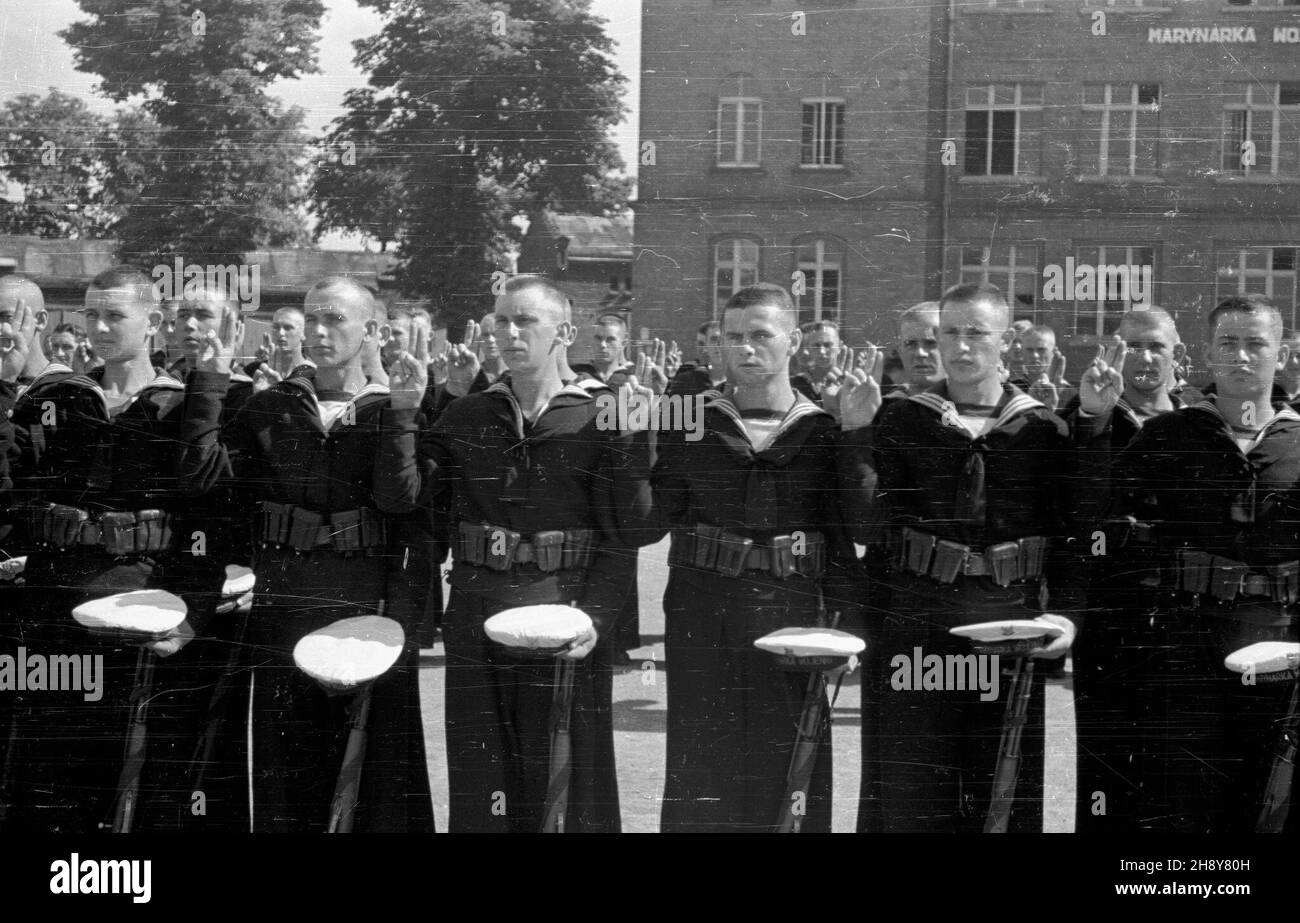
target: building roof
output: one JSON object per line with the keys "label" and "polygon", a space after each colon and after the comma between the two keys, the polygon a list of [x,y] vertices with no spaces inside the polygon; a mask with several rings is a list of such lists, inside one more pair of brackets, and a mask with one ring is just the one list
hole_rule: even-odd
{"label": "building roof", "polygon": [[[0,236],[0,266],[11,266],[13,271],[32,277],[41,287],[64,288],[84,287],[95,275],[115,264],[116,240],[69,240],[24,236]],[[358,251],[330,251],[299,248],[256,251],[245,254],[246,263],[260,265],[260,285],[268,292],[303,292],[322,277],[333,275],[349,275],[362,283],[377,286],[381,276],[387,278],[397,260],[392,253],[370,253]]]}
{"label": "building roof", "polygon": [[595,216],[547,213],[539,219],[544,235],[554,238],[568,237],[567,258],[571,260],[609,260],[630,261],[633,255],[633,219],[632,215],[608,218]]}

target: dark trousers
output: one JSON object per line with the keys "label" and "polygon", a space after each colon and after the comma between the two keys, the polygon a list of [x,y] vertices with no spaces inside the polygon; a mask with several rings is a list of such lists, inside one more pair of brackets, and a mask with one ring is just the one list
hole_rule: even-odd
{"label": "dark trousers", "polygon": [[[858,824],[860,832],[981,833],[989,808],[1013,660],[1000,658],[999,697],[989,701],[967,680],[939,689],[907,688],[915,655],[971,655],[971,642],[947,633],[953,626],[1011,618],[1033,618],[1038,614],[1031,600],[1038,588],[1001,588],[987,578],[962,578],[946,587],[928,578],[892,573],[888,609],[875,634],[879,639],[874,652],[868,652],[868,673],[864,674],[863,772]],[[1021,742],[1022,755],[1010,830],[1041,832],[1044,701],[1043,680],[1036,678]]]}
{"label": "dark trousers", "polygon": [[[1289,683],[1243,684],[1242,677],[1224,668],[1224,657],[1235,650],[1260,640],[1296,641],[1297,626],[1280,615],[1280,607],[1268,603],[1221,607],[1210,599],[1196,609],[1166,610],[1157,613],[1151,634],[1148,667],[1143,676],[1143,800],[1140,819],[1141,829],[1165,832],[1241,833],[1253,831],[1290,691]],[[1288,819],[1287,831],[1297,830],[1296,812]],[[1251,623],[1256,618],[1276,623],[1271,625]]]}
{"label": "dark trousers", "polygon": [[[508,603],[453,588],[442,628],[448,661],[445,674],[446,728],[451,832],[539,832],[543,821],[549,773],[554,659],[524,660],[489,640],[482,626],[489,616],[516,605],[568,602],[567,594],[559,592],[547,598],[542,580],[538,595]],[[571,722],[571,770],[565,832],[619,832],[621,828],[612,723],[612,644],[603,641],[589,657],[577,663]]]}
{"label": "dark trousers", "polygon": [[[255,832],[320,832],[327,829],[333,795],[347,744],[349,707],[356,701],[356,693],[330,694],[298,668],[291,656],[297,641],[309,633],[344,618],[380,613],[387,566],[382,558],[357,555],[346,557],[329,551],[300,555],[278,551],[264,554],[255,565],[260,585],[247,635],[253,675],[252,704],[253,807]],[[406,646],[396,665],[373,682],[354,828],[355,832],[433,832],[432,807],[420,714],[416,626],[406,623]]]}
{"label": "dark trousers", "polygon": [[[15,696],[10,774],[11,808],[5,821],[7,829],[32,832],[93,832],[111,825],[140,666],[149,659],[155,664],[148,706],[145,762],[141,774],[133,830],[180,831],[205,821],[241,826],[240,804],[230,794],[239,787],[228,770],[211,765],[203,782],[202,750],[195,750],[207,724],[214,690],[231,654],[233,619],[211,615],[219,593],[219,567],[172,560],[114,559],[102,553],[73,551],[29,555],[25,587],[15,593],[15,610],[8,615],[18,643],[31,655],[103,658],[102,696],[93,702],[81,691],[28,690]],[[132,641],[89,633],[72,619],[72,608],[91,599],[142,588],[161,588],[184,598],[197,637],[171,658],[157,658]]]}
{"label": "dark trousers", "polygon": [[[667,774],[661,820],[662,832],[773,832],[786,794],[786,782],[809,675],[779,669],[772,655],[753,647],[755,639],[781,628],[816,624],[819,597],[814,582],[794,577],[780,589],[716,575],[686,577],[674,568],[664,597],[668,688]],[[804,804],[803,832],[830,831],[832,762],[828,735],[821,740]]]}

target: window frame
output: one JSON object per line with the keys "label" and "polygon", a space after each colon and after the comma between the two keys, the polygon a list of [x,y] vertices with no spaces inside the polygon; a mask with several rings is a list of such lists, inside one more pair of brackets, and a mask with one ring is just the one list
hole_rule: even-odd
{"label": "window frame", "polygon": [[[806,295],[794,296],[797,314],[801,320],[805,310],[811,310],[812,315],[808,320],[831,320],[842,326],[845,302],[845,266],[847,262],[848,247],[841,239],[826,234],[802,235],[793,242],[794,267],[796,271],[804,271]],[[832,308],[823,303],[824,289],[824,275],[827,270],[833,270],[837,273],[838,283],[835,287],[837,302]],[[814,249],[813,261],[806,261],[801,253],[810,246]],[[806,305],[803,300],[810,295],[814,298],[811,305]]]}
{"label": "window frame", "polygon": [[[721,169],[751,169],[760,167],[762,162],[763,108],[761,97],[742,95],[718,96],[716,120],[717,137],[714,166]],[[744,117],[747,106],[752,106],[756,111],[757,116],[753,144],[755,155],[753,161],[744,159],[745,149]],[[724,143],[729,136],[735,148],[737,159],[733,161],[722,160]],[[728,105],[735,106],[734,124],[724,129],[724,114]]]}
{"label": "window frame", "polygon": [[[1159,116],[1164,87],[1159,82],[1147,83],[1139,82],[1109,83],[1087,82],[1084,87],[1083,112],[1099,112],[1101,117],[1100,133],[1097,139],[1097,156],[1093,163],[1097,169],[1082,171],[1080,175],[1090,179],[1135,179],[1158,176],[1161,168],[1160,155],[1160,129]],[[1112,129],[1112,116],[1127,115],[1128,155],[1128,169],[1124,172],[1109,172]],[[1156,115],[1154,161],[1149,171],[1138,170],[1139,116],[1145,112]],[[1156,86],[1158,99],[1154,104],[1140,103],[1142,87]],[[1087,103],[1087,87],[1102,87],[1102,103]],[[1118,104],[1114,102],[1114,89],[1129,88],[1129,101]]]}
{"label": "window frame", "polygon": [[[1256,91],[1264,88],[1253,82],[1231,85],[1234,90],[1232,102],[1225,102],[1223,108],[1223,120],[1221,171],[1225,176],[1246,178],[1262,176],[1267,177],[1300,178],[1300,135],[1293,143],[1297,148],[1294,159],[1296,166],[1294,172],[1279,172],[1280,155],[1282,151],[1281,130],[1283,116],[1290,113],[1300,125],[1300,102],[1281,104],[1283,85],[1292,85],[1300,91],[1300,81],[1271,81],[1266,86],[1272,88],[1264,103],[1256,103]],[[1269,171],[1259,171],[1257,150],[1256,164],[1248,166],[1241,163],[1240,145],[1256,132],[1256,116],[1262,112],[1271,116],[1269,132]],[[1244,138],[1233,133],[1234,140],[1230,142],[1229,137],[1234,113],[1245,112]],[[1244,98],[1235,92],[1239,88],[1245,86]],[[1229,143],[1233,144],[1231,161],[1229,157]],[[1227,168],[1229,163],[1236,164],[1232,169]]]}
{"label": "window frame", "polygon": [[[845,147],[844,127],[847,122],[847,101],[844,97],[818,96],[802,98],[800,102],[800,168],[811,170],[841,170],[845,168]],[[804,151],[803,133],[805,110],[810,106],[814,107],[814,122],[811,146],[815,158],[821,148],[829,146],[832,156],[838,154],[839,159],[823,163],[816,160],[809,162],[804,159]],[[835,120],[828,117],[832,106],[838,106],[840,115],[838,133],[836,133]],[[823,131],[830,128],[831,134],[828,139],[817,131],[819,124]]]}
{"label": "window frame", "polygon": [[[1237,294],[1257,293],[1263,294],[1275,303],[1282,314],[1284,323],[1289,329],[1295,329],[1300,311],[1300,241],[1290,243],[1269,243],[1219,247],[1216,263],[1215,282],[1216,301]],[[1275,290],[1277,276],[1290,275],[1292,296],[1290,305],[1277,304]],[[1272,269],[1277,250],[1292,250],[1292,267],[1289,271]],[[1247,265],[1249,253],[1267,251],[1267,269],[1253,269]],[[1247,287],[1250,279],[1264,278],[1264,291]],[[1234,255],[1233,266],[1226,273],[1222,257],[1228,254]],[[1225,288],[1232,283],[1232,292]]]}
{"label": "window frame", "polygon": [[[1075,243],[1072,251],[1076,266],[1089,262],[1094,268],[1104,265],[1142,265],[1133,259],[1132,252],[1139,249],[1150,251],[1152,272],[1152,291],[1147,293],[1147,301],[1139,302],[1128,300],[1122,314],[1134,310],[1135,306],[1147,307],[1157,303],[1153,289],[1159,282],[1159,247],[1153,242],[1127,242],[1083,241]],[[1070,299],[1071,311],[1071,335],[1090,337],[1103,337],[1107,335],[1105,327],[1107,317],[1105,291],[1099,287],[1097,298],[1089,302],[1082,302],[1076,298]],[[1079,322],[1081,305],[1087,305],[1090,310],[1088,315],[1094,319],[1093,330],[1082,330]],[[1112,251],[1125,250],[1125,256],[1121,264],[1105,256],[1107,250]],[[1095,250],[1096,260],[1085,260],[1082,253]]]}
{"label": "window frame", "polygon": [[[713,239],[710,244],[710,301],[715,319],[720,315],[727,299],[733,294],[746,286],[762,280],[762,252],[763,248],[761,239],[754,236],[742,234],[728,234]],[[733,274],[731,292],[724,298],[719,299],[719,273],[724,266],[720,253],[720,248],[729,243],[732,247],[732,260],[724,264],[730,266]],[[737,250],[742,243],[752,245],[754,249],[753,274],[753,281],[739,284],[740,268],[749,264],[739,262]]]}
{"label": "window frame", "polygon": [[[958,249],[958,278],[960,283],[975,282],[990,283],[990,275],[995,275],[991,283],[1002,290],[1014,317],[1028,312],[1037,324],[1043,312],[1042,303],[1042,271],[1044,255],[1043,242],[1027,240],[1013,240],[986,244],[963,244]],[[1033,304],[1027,307],[1018,301],[1015,285],[1016,278],[1023,274],[1032,278]],[[979,264],[969,264],[965,262],[966,250],[980,248],[983,255]],[[1008,262],[1004,264],[993,264],[992,259],[995,249],[1002,246],[1006,246]],[[1019,261],[1018,254],[1026,250],[1033,254],[1033,263]],[[968,278],[967,270],[978,269],[978,278]]]}
{"label": "window frame", "polygon": [[[968,172],[966,168],[969,157],[968,149],[963,151],[963,178],[1005,179],[1039,176],[1041,169],[1041,135],[1038,139],[1040,147],[1031,171],[1020,172],[1021,153],[1026,150],[1022,114],[1026,112],[1045,113],[1043,98],[1044,85],[1030,81],[1009,83],[967,84],[965,88],[964,107],[963,144],[968,148],[970,144],[969,115],[974,112],[988,113],[983,142],[985,146],[984,169],[980,172]],[[1014,116],[1012,155],[1012,169],[1010,173],[992,173],[995,147],[995,120],[993,115],[998,112],[1012,112]],[[999,86],[1013,88],[1013,100],[1009,103],[1000,103],[995,100]],[[1037,90],[1039,102],[1034,104],[1023,104],[1022,99],[1026,87]],[[985,89],[986,102],[971,104],[971,90]]]}

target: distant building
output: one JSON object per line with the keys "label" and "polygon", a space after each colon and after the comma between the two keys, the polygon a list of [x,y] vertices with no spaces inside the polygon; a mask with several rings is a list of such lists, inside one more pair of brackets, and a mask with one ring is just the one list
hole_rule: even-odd
{"label": "distant building", "polygon": [[[955,140],[961,157],[950,171],[946,280],[988,280],[1014,295],[1016,314],[1050,324],[1067,339],[1076,374],[1100,335],[1109,335],[1136,300],[1120,284],[1100,290],[1083,288],[1089,269],[1108,265],[1134,268],[1152,281],[1144,298],[1171,309],[1198,365],[1205,336],[1204,319],[1215,302],[1235,292],[1262,292],[1276,300],[1289,326],[1296,326],[1300,230],[1300,2],[1200,0],[1081,2],[1074,0],[959,4],[953,23],[954,54],[945,137]],[[1073,287],[1048,284],[1073,272]]]}
{"label": "distant building", "polygon": [[[891,337],[897,310],[961,281],[989,280],[1007,292],[1017,315],[1053,325],[1070,355],[1072,376],[1139,296],[1171,309],[1198,362],[1205,316],[1214,302],[1236,291],[1271,295],[1292,327],[1300,324],[1300,0],[945,0],[893,4],[845,2],[816,11],[795,0],[659,0],[643,9],[641,139],[634,273],[639,323],[685,338],[738,288],[759,280],[797,287],[802,317],[839,319],[850,341]],[[1085,285],[1110,266],[1113,285]]]}
{"label": "distant building", "polygon": [[[347,275],[376,290],[389,288],[396,259],[392,254],[302,249],[278,249],[246,253],[245,264],[258,265],[259,309],[250,316],[245,342],[256,346],[263,330],[269,329],[269,318],[277,307],[288,304],[302,305],[308,289],[318,280],[328,275]],[[73,312],[81,311],[86,290],[94,276],[115,264],[116,240],[66,240],[24,236],[0,236],[0,274],[17,273],[30,277],[42,290],[51,318],[51,327],[66,320],[80,324]]]}
{"label": "distant building", "polygon": [[841,322],[851,343],[891,334],[895,312],[939,292],[942,264],[942,173],[936,140],[943,130],[946,3],[834,3],[811,7],[796,0],[658,0],[643,5],[640,148],[634,273],[638,322],[690,343],[699,324],[716,316],[733,291],[758,281],[797,287],[801,320],[830,319]]}
{"label": "distant building", "polygon": [[553,213],[548,211],[532,221],[522,243],[517,260],[517,272],[543,274],[554,280],[574,301],[574,321],[579,327],[579,338],[570,354],[574,361],[586,361],[590,347],[584,335],[593,320],[601,314],[616,313],[628,320],[634,337],[639,336],[641,327],[648,323],[634,308],[632,260],[633,256],[633,216],[605,217]]}

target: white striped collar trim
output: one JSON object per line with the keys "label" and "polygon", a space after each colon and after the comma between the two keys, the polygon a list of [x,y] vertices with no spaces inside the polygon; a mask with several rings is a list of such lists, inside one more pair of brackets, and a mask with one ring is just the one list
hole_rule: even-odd
{"label": "white striped collar trim", "polygon": [[55,361],[51,361],[36,375],[28,385],[29,388],[35,386],[47,377],[52,375],[66,373],[75,374],[74,370],[65,364]]}
{"label": "white striped collar trim", "polygon": [[[796,400],[786,413],[779,426],[773,439],[779,438],[796,422],[806,416],[822,414],[830,416],[828,412],[818,406],[796,390]],[[742,414],[728,396],[715,392],[704,392],[705,396],[712,393],[714,397],[705,404],[706,409],[712,407],[731,419],[736,425],[738,430],[752,446],[748,431],[744,424]]]}
{"label": "white striped collar trim", "polygon": [[[510,406],[516,427],[517,434],[522,440],[524,433],[524,417],[520,405],[509,384],[498,380],[481,393],[502,395],[506,398]],[[589,399],[593,396],[587,389],[576,383],[567,383],[545,403],[534,419],[535,424],[549,409],[552,401],[561,394]],[[600,383],[600,388],[608,389],[607,385]]]}
{"label": "white striped collar trim", "polygon": [[[1212,396],[1208,396],[1193,404],[1189,405],[1189,409],[1198,410],[1212,414],[1227,427],[1231,430],[1231,424],[1221,412]],[[1285,404],[1282,409],[1275,410],[1274,415],[1266,425],[1261,428],[1261,432],[1268,429],[1275,422],[1279,420],[1288,420],[1300,422],[1300,413]]]}
{"label": "white striped collar trim", "polygon": [[[907,396],[907,400],[916,402],[933,410],[938,413],[945,425],[953,426],[963,432],[969,433],[958,421],[959,414],[956,405],[943,394],[928,390],[917,394]],[[1032,409],[1045,407],[1042,403],[1012,386],[1013,393],[1004,406],[995,421],[992,429],[996,429],[1004,425],[1017,415]]]}

